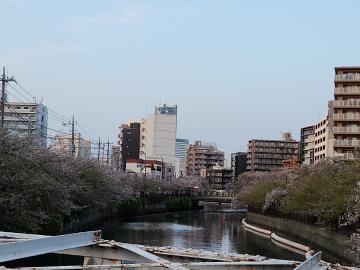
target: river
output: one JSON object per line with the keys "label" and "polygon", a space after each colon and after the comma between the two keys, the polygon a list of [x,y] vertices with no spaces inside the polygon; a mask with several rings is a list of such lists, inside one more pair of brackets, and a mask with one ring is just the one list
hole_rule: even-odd
{"label": "river", "polygon": [[[245,217],[238,212],[217,211],[194,211],[174,212],[134,217],[130,218],[124,217],[107,221],[92,229],[102,229],[102,239],[115,240],[121,242],[158,246],[168,246],[199,249],[221,252],[261,255],[270,258],[284,259],[301,261],[305,260],[304,255],[299,254],[282,247],[261,236],[255,234],[246,230],[241,226],[241,220]],[[78,257],[50,254],[14,262],[7,264],[8,267],[24,265],[30,266],[51,265],[82,264],[82,259]]]}
{"label": "river", "polygon": [[241,221],[243,216],[238,213],[228,212],[189,211],[189,212],[170,213],[136,217],[123,221],[114,219],[103,224],[100,229],[103,231],[103,238],[124,242],[157,246],[168,246],[190,248],[208,250],[220,252],[238,253],[256,255],[261,255],[272,258],[277,258],[293,260],[304,260],[304,256],[290,251],[274,244],[270,240],[252,233],[242,228]]}

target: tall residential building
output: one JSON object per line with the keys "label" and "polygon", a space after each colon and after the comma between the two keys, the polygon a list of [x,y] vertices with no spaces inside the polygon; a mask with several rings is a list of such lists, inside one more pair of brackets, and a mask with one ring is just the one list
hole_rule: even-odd
{"label": "tall residential building", "polygon": [[184,176],[185,174],[186,156],[187,148],[189,144],[189,140],[187,139],[181,139],[177,138],[176,140],[175,155],[176,159],[175,166],[175,172],[177,177]]}
{"label": "tall residential building", "polygon": [[37,139],[42,146],[46,146],[47,136],[48,114],[48,110],[46,106],[42,104],[37,103],[15,102],[7,102],[4,111],[4,117],[5,127],[9,130],[22,136],[31,136]]}
{"label": "tall residential building", "polygon": [[56,135],[54,139],[54,143],[53,147],[55,151],[62,153],[74,153],[75,158],[76,157],[81,157],[86,159],[90,159],[91,157],[91,141],[86,139],[82,138],[80,133],[76,133],[78,134],[74,134],[74,145],[73,147],[72,140],[72,135],[70,134],[60,135]]}
{"label": "tall residential building", "polygon": [[360,147],[360,66],[356,67],[335,67],[335,76],[334,83],[335,87],[334,92],[334,100],[332,104],[332,120],[331,125],[334,138],[334,144],[333,148],[334,152],[334,157],[342,158],[346,159],[353,158],[353,152],[355,149]]}
{"label": "tall residential building", "polygon": [[155,107],[154,113],[148,115],[147,119],[145,119],[143,127],[144,130],[141,136],[144,136],[141,147],[143,152],[146,153],[147,158],[154,158],[156,159],[161,158],[163,162],[170,163],[174,165],[176,160],[175,155],[176,140],[177,124],[177,106],[168,106],[165,104],[160,107]]}
{"label": "tall residential building", "polygon": [[300,135],[300,148],[299,152],[300,156],[300,163],[306,165],[314,165],[314,158],[315,138],[315,125],[305,127],[301,128]]}
{"label": "tall residential building", "polygon": [[269,171],[278,169],[283,167],[283,161],[285,160],[298,159],[299,142],[293,140],[290,133],[283,133],[283,140],[263,140],[253,139],[248,141],[247,171]]}
{"label": "tall residential building", "polygon": [[200,176],[200,170],[202,169],[211,168],[216,165],[220,166],[224,166],[224,152],[218,150],[216,146],[212,144],[207,144],[200,141],[195,141],[195,143],[189,145],[187,150],[186,165],[186,175],[196,176]]}
{"label": "tall residential building", "polygon": [[237,152],[235,153],[231,153],[231,163],[232,175],[233,179],[235,179],[242,173],[246,172],[247,168],[247,153],[245,152]]}
{"label": "tall residential building", "polygon": [[120,132],[118,136],[119,137],[118,144],[120,147],[120,170],[126,171],[126,164],[128,159],[139,159],[140,149],[140,138],[141,122],[129,122],[131,123],[120,125]]}

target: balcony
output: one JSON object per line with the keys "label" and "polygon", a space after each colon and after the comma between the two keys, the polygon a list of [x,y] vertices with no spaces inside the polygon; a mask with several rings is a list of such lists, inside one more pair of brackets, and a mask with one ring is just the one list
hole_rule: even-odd
{"label": "balcony", "polygon": [[334,109],[335,108],[360,108],[360,100],[337,100],[333,102]]}
{"label": "balcony", "polygon": [[360,121],[360,114],[334,114],[333,119],[336,121]]}
{"label": "balcony", "polygon": [[336,74],[335,77],[335,82],[360,82],[360,73],[347,73],[343,74]]}
{"label": "balcony", "polygon": [[333,127],[333,133],[336,134],[360,134],[360,127]]}
{"label": "balcony", "polygon": [[360,95],[360,87],[356,86],[352,86],[348,87],[336,87],[334,92],[336,96],[337,95]]}
{"label": "balcony", "polygon": [[334,147],[359,147],[360,145],[360,140],[335,140],[334,143]]}

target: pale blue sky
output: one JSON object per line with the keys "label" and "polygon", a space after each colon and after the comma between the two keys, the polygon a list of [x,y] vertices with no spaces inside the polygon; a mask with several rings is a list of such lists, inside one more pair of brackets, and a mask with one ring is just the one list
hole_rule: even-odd
{"label": "pale blue sky", "polygon": [[[318,120],[326,114],[328,100],[333,98],[333,85],[334,65],[360,65],[360,32],[359,25],[360,1],[353,0],[335,1],[259,1],[199,1],[150,1],[64,0],[60,1],[0,0],[1,17],[0,64],[35,96],[44,98],[43,103],[52,109],[69,117],[73,114],[85,130],[95,139],[99,137],[116,142],[117,127],[130,118],[141,118],[160,102],[178,105],[178,137],[214,142],[228,154],[233,151],[246,150],[247,141],[252,138],[267,139],[279,139],[282,131],[290,131],[299,140],[299,129]],[[59,129],[58,123],[51,120],[48,126]]]}

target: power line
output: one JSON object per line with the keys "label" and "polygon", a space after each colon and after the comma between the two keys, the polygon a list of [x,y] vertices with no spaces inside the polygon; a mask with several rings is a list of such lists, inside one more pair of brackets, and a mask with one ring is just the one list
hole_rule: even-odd
{"label": "power line", "polygon": [[32,98],[34,98],[34,96],[25,89],[22,85],[17,82],[15,82],[20,88]]}
{"label": "power line", "polygon": [[31,103],[35,103],[26,97],[19,91],[9,83],[8,86],[9,86],[14,90],[21,96],[26,100],[30,102]]}
{"label": "power line", "polygon": [[[48,116],[49,118],[62,123],[67,120],[63,118],[58,117],[57,114],[54,114],[48,113]],[[22,94],[15,88],[10,84],[8,84],[9,86],[25,99],[31,103],[35,103],[27,98]],[[23,101],[19,99],[19,98],[9,91],[6,92],[9,94],[15,99],[20,102],[24,102]]]}

